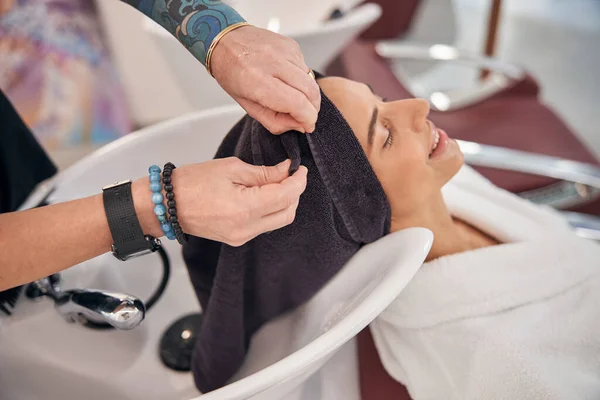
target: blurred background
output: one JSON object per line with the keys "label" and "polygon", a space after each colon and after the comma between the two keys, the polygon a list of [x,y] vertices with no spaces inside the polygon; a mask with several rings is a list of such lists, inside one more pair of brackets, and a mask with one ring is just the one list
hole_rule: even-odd
{"label": "blurred background", "polygon": [[[457,138],[463,135],[458,129],[467,131],[465,138],[593,162],[600,153],[600,120],[598,103],[600,59],[600,0],[382,0],[364,3],[354,0],[293,1],[289,0],[229,0],[252,23],[293,37],[300,43],[313,68],[364,81],[388,91],[391,83],[376,79],[382,61],[403,88],[385,94],[391,99],[413,96],[428,97],[435,109],[454,115],[474,122],[447,123],[446,129]],[[131,8],[115,0],[0,0],[0,85],[58,165],[64,168],[91,151],[136,129],[198,110],[230,104],[231,100],[207,75],[204,69],[167,32]],[[485,117],[487,111],[460,113],[504,94],[507,89],[519,92],[522,100],[528,96],[551,110],[553,120],[538,123],[515,112],[503,112],[502,118],[513,118],[513,126],[524,124],[515,138],[503,141],[497,138],[511,134],[494,128],[498,117]],[[468,62],[435,62],[418,51],[435,44],[449,45],[465,54]],[[482,72],[481,61],[476,56],[489,56],[502,73],[494,77],[495,71]],[[560,148],[568,144],[579,146],[577,152],[554,154],[553,147]],[[442,58],[454,57],[448,48],[438,47]],[[545,140],[554,143],[535,146],[528,142]],[[493,132],[469,133],[487,127]],[[527,112],[538,112],[529,103]],[[525,80],[520,87],[514,83]]]}
{"label": "blurred background", "polygon": [[[502,12],[495,55],[499,59],[520,64],[536,78],[542,88],[541,99],[552,107],[574,130],[580,138],[600,156],[600,125],[599,106],[600,80],[596,76],[600,62],[600,0],[507,0],[502,2]],[[491,0],[456,0],[450,1],[432,0],[427,2],[430,10],[423,6],[423,16],[430,19],[434,25],[449,24],[446,7],[450,4],[455,16],[454,26],[442,25],[443,29],[427,29],[425,24],[417,28],[422,42],[440,42],[452,44],[459,48],[482,52],[484,48]],[[454,40],[441,32],[455,31]],[[450,78],[439,76],[442,80]]]}
{"label": "blurred background", "polygon": [[[430,120],[458,140],[468,163],[496,185],[531,201],[560,209],[579,236],[600,240],[600,33],[600,0],[261,0],[228,0],[250,23],[292,37],[301,45],[307,64],[315,70],[369,84],[377,94],[391,101],[416,97],[426,98],[431,106]],[[206,160],[243,112],[175,38],[151,20],[119,0],[0,0],[0,87],[62,172],[40,186],[24,204],[24,208],[72,199],[99,192],[102,185],[128,177],[135,178],[151,163],[169,160],[185,163]],[[24,302],[10,320],[0,342],[0,357],[6,367],[0,372],[0,398],[188,399],[198,395],[190,376],[165,369],[156,350],[165,329],[184,313],[197,313],[197,303],[177,243],[166,246],[174,267],[168,289],[140,330],[105,332],[62,323],[51,303]],[[104,288],[148,298],[170,272],[159,259],[135,259],[124,268],[109,254],[60,274],[67,288]],[[0,125],[0,151],[8,134]],[[408,243],[408,248],[426,248]]]}

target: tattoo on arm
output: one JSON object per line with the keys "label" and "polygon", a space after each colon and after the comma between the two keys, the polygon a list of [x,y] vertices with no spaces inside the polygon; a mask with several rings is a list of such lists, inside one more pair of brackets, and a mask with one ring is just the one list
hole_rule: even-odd
{"label": "tattoo on arm", "polygon": [[206,64],[206,53],[215,36],[228,26],[245,21],[234,9],[219,0],[121,0],[131,5],[158,23],[172,34],[204,65]]}

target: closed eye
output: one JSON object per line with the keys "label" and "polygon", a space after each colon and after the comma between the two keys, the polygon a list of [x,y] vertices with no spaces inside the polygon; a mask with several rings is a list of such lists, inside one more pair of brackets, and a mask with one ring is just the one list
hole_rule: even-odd
{"label": "closed eye", "polygon": [[389,148],[392,146],[394,137],[394,132],[392,128],[387,128],[388,130],[388,135],[385,142],[384,143],[383,147],[384,149]]}

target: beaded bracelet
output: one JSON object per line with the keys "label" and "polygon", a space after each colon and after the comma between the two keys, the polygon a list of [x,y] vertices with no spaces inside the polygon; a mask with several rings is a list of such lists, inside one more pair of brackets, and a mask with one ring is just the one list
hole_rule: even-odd
{"label": "beaded bracelet", "polygon": [[172,171],[176,168],[174,164],[167,162],[163,169],[163,181],[168,208],[169,220],[176,238],[179,243],[183,245],[188,239],[188,235],[184,233],[178,221],[175,197],[173,190],[173,186],[171,182],[171,177]]}
{"label": "beaded bracelet", "polygon": [[156,165],[152,165],[149,169],[150,190],[152,191],[152,201],[154,205],[154,212],[157,217],[163,232],[169,240],[175,240],[176,236],[170,223],[168,222],[166,214],[166,208],[163,203],[162,187],[161,182],[161,175],[160,177],[161,169]]}

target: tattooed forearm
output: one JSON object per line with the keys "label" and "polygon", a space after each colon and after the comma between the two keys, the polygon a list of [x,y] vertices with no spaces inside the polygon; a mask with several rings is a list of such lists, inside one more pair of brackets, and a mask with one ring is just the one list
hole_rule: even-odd
{"label": "tattooed forearm", "polygon": [[235,10],[219,0],[121,0],[133,6],[158,23],[172,34],[204,65],[206,64],[206,53],[215,36],[226,27],[244,21],[244,20]]}

